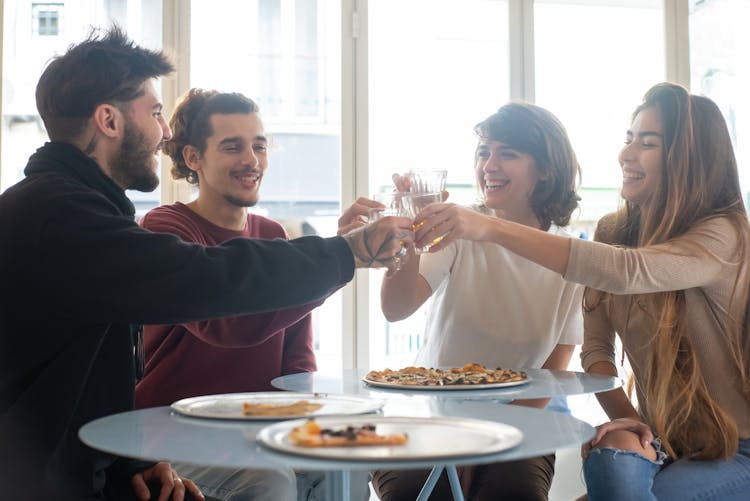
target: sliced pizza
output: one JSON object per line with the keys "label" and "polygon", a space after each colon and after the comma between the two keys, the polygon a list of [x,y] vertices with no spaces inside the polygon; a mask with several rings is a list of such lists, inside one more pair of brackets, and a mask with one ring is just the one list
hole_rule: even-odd
{"label": "sliced pizza", "polygon": [[300,426],[293,428],[289,433],[288,438],[293,445],[304,447],[339,447],[364,446],[403,445],[409,440],[406,434],[394,434],[382,435],[377,433],[375,425],[369,424],[358,426],[349,426],[336,430],[322,428],[314,419],[310,419]]}
{"label": "sliced pizza", "polygon": [[286,404],[259,403],[249,402],[242,402],[242,411],[244,415],[251,416],[303,416],[311,413],[323,407],[323,404],[310,402],[306,400],[301,400]]}

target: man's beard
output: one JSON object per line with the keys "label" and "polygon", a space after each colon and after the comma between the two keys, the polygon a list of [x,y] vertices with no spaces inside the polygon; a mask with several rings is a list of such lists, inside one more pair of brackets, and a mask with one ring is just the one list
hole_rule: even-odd
{"label": "man's beard", "polygon": [[245,200],[229,195],[224,195],[224,199],[231,204],[237,207],[244,207],[242,208],[252,207],[256,205],[258,201],[258,197],[256,197],[252,200]]}
{"label": "man's beard", "polygon": [[159,178],[152,168],[153,156],[157,148],[149,145],[144,134],[135,127],[129,121],[125,123],[123,140],[120,149],[119,155],[114,159],[112,167],[112,176],[123,188],[145,192],[150,192],[156,189],[159,183]]}
{"label": "man's beard", "polygon": [[[223,198],[229,203],[237,207],[247,208],[255,206],[258,202],[259,196],[260,183],[262,179],[262,175],[258,172],[258,185],[256,191],[251,195],[249,199],[245,198],[241,198],[227,193],[223,193]],[[242,171],[233,172],[232,174],[241,175],[249,175],[256,171],[254,170],[243,169]]]}

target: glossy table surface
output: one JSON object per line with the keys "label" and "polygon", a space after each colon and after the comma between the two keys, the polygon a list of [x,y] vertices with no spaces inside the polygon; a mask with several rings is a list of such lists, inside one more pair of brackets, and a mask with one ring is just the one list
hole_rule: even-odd
{"label": "glossy table surface", "polygon": [[530,378],[529,382],[521,385],[502,388],[490,389],[451,390],[399,389],[376,387],[362,381],[368,369],[344,369],[337,373],[321,373],[317,372],[293,374],[275,378],[271,383],[274,387],[282,390],[315,393],[345,394],[387,399],[424,395],[455,399],[477,399],[507,402],[518,399],[528,399],[602,392],[617,388],[622,385],[621,379],[617,378],[571,371],[556,371],[544,369],[523,369]]}
{"label": "glossy table surface", "polygon": [[594,430],[590,425],[569,415],[520,406],[419,395],[410,399],[388,400],[382,410],[384,416],[442,416],[465,417],[505,423],[519,428],[524,434],[521,444],[512,449],[497,453],[457,458],[414,460],[345,461],[314,458],[272,451],[259,444],[255,438],[259,430],[275,421],[238,421],[192,418],[173,413],[169,407],[163,407],[120,413],[95,420],[82,427],[78,433],[82,441],[93,448],[121,456],[150,460],[182,461],[195,464],[260,469],[274,469],[280,467],[325,471],[348,470],[370,470],[376,468],[410,468],[485,463],[514,460],[547,454],[561,448],[576,447],[593,436]]}

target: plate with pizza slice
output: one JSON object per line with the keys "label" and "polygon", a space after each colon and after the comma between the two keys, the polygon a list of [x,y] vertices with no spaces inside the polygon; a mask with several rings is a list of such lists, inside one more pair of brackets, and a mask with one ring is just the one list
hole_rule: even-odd
{"label": "plate with pizza slice", "polygon": [[238,420],[266,420],[297,419],[302,417],[367,414],[379,410],[384,402],[380,400],[353,396],[312,393],[280,392],[257,392],[222,394],[195,397],[179,400],[171,405],[172,410],[186,416],[204,418]]}
{"label": "plate with pizza slice", "polygon": [[480,364],[470,363],[462,367],[442,368],[408,367],[396,370],[386,369],[381,371],[371,370],[363,377],[363,381],[369,385],[378,387],[417,390],[459,390],[504,388],[526,384],[531,380],[526,372],[517,370],[497,368],[492,369]]}
{"label": "plate with pizza slice", "polygon": [[328,417],[280,422],[263,428],[255,439],[263,446],[280,452],[332,460],[391,461],[401,461],[447,459],[498,453],[516,446],[523,440],[523,433],[515,427],[501,423],[473,419],[446,417],[407,417],[373,415],[367,416]]}

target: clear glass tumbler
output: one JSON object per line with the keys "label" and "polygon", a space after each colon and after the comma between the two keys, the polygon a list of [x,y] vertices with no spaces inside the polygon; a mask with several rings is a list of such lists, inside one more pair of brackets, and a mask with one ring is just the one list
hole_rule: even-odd
{"label": "clear glass tumbler", "polygon": [[408,172],[408,177],[410,185],[409,191],[412,193],[440,193],[445,190],[447,174],[447,170],[416,170]]}
{"label": "clear glass tumbler", "polygon": [[[434,203],[438,203],[442,201],[442,192],[435,192],[431,193],[410,193],[401,198],[404,206],[408,214],[408,216],[414,218],[427,206]],[[441,235],[435,239],[426,246],[422,247],[415,247],[415,254],[421,254],[429,252],[430,247],[438,243],[443,239],[444,235]],[[418,230],[420,226],[415,226],[414,231]]]}

